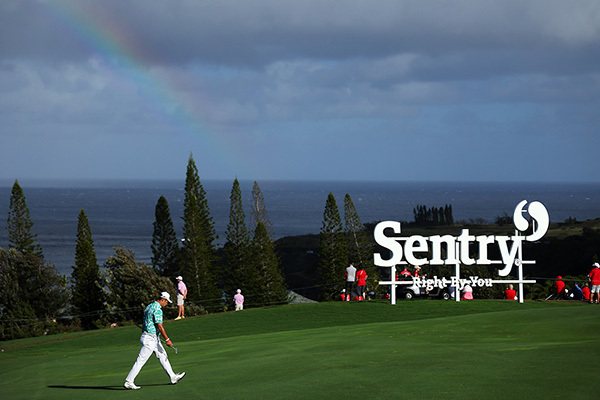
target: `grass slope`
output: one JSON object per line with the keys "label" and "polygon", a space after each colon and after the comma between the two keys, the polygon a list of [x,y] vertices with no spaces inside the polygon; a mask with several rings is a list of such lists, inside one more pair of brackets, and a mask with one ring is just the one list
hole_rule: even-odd
{"label": "grass slope", "polygon": [[599,390],[597,372],[589,366],[600,356],[600,307],[578,303],[479,301],[461,303],[425,300],[401,303],[395,307],[381,302],[308,304],[249,310],[239,313],[229,313],[166,323],[166,329],[180,353],[169,352],[174,371],[185,371],[189,374],[179,385],[171,386],[155,357],[150,359],[136,380],[143,388],[138,391],[124,391],[121,386],[139,351],[139,331],[135,326],[75,335],[63,335],[2,343],[0,389],[3,398],[65,398],[71,395],[88,399],[185,397],[199,399],[256,399],[279,398],[307,399],[340,398],[454,398],[463,397],[493,399],[595,397]]}

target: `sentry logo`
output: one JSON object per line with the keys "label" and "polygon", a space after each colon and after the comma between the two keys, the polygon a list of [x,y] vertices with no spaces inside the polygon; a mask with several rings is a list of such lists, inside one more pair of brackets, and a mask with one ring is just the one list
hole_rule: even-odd
{"label": "sentry logo", "polygon": [[[390,267],[400,264],[410,264],[415,266],[460,264],[467,265],[499,265],[498,275],[506,276],[511,273],[513,266],[522,264],[522,245],[523,241],[534,242],[542,238],[548,230],[549,224],[549,215],[545,207],[542,203],[535,201],[529,204],[525,199],[516,206],[513,217],[516,233],[512,236],[488,235],[472,236],[468,229],[463,229],[459,236],[445,235],[435,235],[426,237],[419,235],[407,237],[398,236],[401,232],[401,223],[394,221],[383,221],[376,225],[374,232],[375,241],[381,246],[389,250],[388,254],[374,253],[374,264],[381,267]],[[490,260],[488,254],[489,246],[495,246],[499,251],[501,260]],[[477,258],[472,258],[469,250],[472,245],[477,246]]]}

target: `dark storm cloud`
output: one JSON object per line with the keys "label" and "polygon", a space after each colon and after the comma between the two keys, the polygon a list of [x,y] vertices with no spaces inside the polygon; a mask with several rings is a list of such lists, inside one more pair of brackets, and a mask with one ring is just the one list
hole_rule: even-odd
{"label": "dark storm cloud", "polygon": [[[478,57],[489,59],[489,64],[516,70],[552,71],[556,65],[580,65],[579,60],[592,58],[593,65],[598,65],[598,44],[599,15],[597,3],[588,1],[563,2],[555,1],[313,1],[290,2],[286,1],[160,1],[82,0],[41,2],[32,0],[18,1],[9,0],[3,3],[0,15],[0,53],[3,58],[37,58],[77,60],[92,57],[95,50],[73,31],[80,29],[103,29],[149,63],[170,64],[202,63],[260,67],[281,59],[310,59],[343,60],[358,58],[377,58],[406,53],[421,54],[445,66],[452,57],[457,69],[471,70],[459,60],[471,60]],[[494,52],[514,58],[511,65],[497,62]]]}

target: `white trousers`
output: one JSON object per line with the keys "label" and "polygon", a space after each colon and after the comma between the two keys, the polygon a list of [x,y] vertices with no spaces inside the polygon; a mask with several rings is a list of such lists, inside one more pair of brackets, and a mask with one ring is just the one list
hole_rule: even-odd
{"label": "white trousers", "polygon": [[153,352],[155,353],[161,364],[164,370],[168,375],[170,379],[174,378],[175,374],[170,364],[166,351],[162,345],[158,336],[146,333],[143,333],[140,339],[142,346],[137,359],[127,377],[126,380],[133,383],[135,379]]}

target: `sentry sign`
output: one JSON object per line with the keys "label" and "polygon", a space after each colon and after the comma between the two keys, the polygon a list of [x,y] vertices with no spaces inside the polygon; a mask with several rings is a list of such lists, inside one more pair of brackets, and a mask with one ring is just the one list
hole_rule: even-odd
{"label": "sentry sign", "polygon": [[[529,204],[525,199],[516,206],[513,216],[515,231],[513,236],[489,235],[472,235],[468,229],[463,229],[459,236],[445,235],[422,236],[416,235],[405,237],[401,236],[401,223],[394,221],[382,221],[374,229],[374,238],[379,245],[388,250],[386,254],[374,253],[374,264],[381,267],[390,267],[391,279],[395,276],[395,266],[400,265],[456,265],[456,276],[449,279],[434,277],[434,282],[417,278],[413,282],[383,281],[379,285],[392,285],[392,304],[395,304],[395,289],[397,285],[416,284],[420,286],[453,287],[460,290],[468,280],[473,280],[476,286],[489,286],[494,283],[519,283],[519,301],[523,302],[523,283],[535,283],[534,280],[523,281],[523,264],[532,264],[536,262],[523,260],[523,242],[535,242],[544,236],[549,226],[549,216],[546,208],[542,203],[535,201]],[[460,265],[498,265],[498,276],[507,277],[514,267],[518,267],[519,279],[479,282],[478,276],[460,280]],[[501,259],[490,259],[489,250],[491,246],[497,247]],[[477,258],[472,257],[469,250],[474,245],[477,249]],[[455,295],[457,302],[461,296]],[[531,228],[530,234],[524,234]]]}

